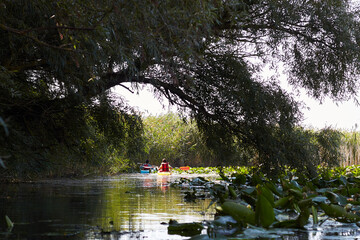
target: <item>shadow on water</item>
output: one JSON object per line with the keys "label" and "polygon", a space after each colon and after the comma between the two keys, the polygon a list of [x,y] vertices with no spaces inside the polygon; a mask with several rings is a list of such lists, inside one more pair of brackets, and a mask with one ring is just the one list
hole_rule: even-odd
{"label": "shadow on water", "polygon": [[[184,175],[158,176],[154,174],[133,174],[114,177],[79,180],[53,180],[27,184],[20,184],[0,185],[0,239],[75,239],[113,240],[120,239],[188,239],[190,238],[174,234],[168,234],[168,223],[172,218],[180,223],[200,222],[214,219],[214,207],[207,208],[212,200],[208,199],[189,201],[185,201],[188,189],[170,187],[170,183],[184,177],[195,178],[199,175]],[[207,234],[205,229],[201,234],[190,239],[194,240],[219,239],[227,239],[231,235],[233,239],[272,239],[293,240],[360,239],[360,230],[356,224],[343,224],[332,221],[326,221],[320,226],[315,226],[310,223],[306,230],[286,229],[268,229],[251,227],[233,235],[224,227],[224,233],[221,237],[221,230],[216,237]],[[11,231],[7,230],[4,218],[7,214],[15,224]],[[221,220],[208,222],[214,225],[216,221],[221,225]]]}
{"label": "shadow on water", "polygon": [[181,222],[199,222],[213,219],[214,208],[207,209],[210,203],[210,199],[193,202],[185,202],[183,190],[169,187],[170,182],[185,176],[158,176],[154,174],[133,174],[131,175],[121,175],[116,177],[81,180],[54,180],[29,184],[5,185],[0,185],[0,215],[3,219],[5,215],[9,216],[15,225],[11,232],[6,232],[5,223],[0,222],[0,239],[129,239],[185,239],[178,235],[167,235],[167,224],[171,218]]}

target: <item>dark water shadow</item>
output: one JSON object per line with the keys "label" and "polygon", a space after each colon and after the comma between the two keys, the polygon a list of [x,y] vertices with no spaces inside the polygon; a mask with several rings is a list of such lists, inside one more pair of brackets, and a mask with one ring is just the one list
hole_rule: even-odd
{"label": "dark water shadow", "polygon": [[[0,217],[8,215],[15,224],[11,232],[6,232],[5,222],[0,222],[0,239],[129,239],[138,238],[159,239],[185,239],[177,235],[167,235],[167,223],[171,219],[175,219],[179,222],[199,222],[213,219],[214,208],[207,209],[210,203],[209,199],[188,202],[184,201],[184,190],[170,187],[170,183],[185,175],[159,176],[152,174],[127,174],[114,177],[78,180],[55,180],[24,184],[0,185]],[[193,175],[187,177],[197,177]]]}

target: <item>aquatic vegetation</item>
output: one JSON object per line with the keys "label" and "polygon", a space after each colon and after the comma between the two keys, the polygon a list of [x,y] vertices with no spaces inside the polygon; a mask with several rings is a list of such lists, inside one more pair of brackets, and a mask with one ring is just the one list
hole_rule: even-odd
{"label": "aquatic vegetation", "polygon": [[170,234],[175,234],[183,236],[193,236],[201,233],[201,230],[204,228],[202,224],[194,222],[195,223],[179,223],[175,220],[171,220],[169,221],[168,232]]}
{"label": "aquatic vegetation", "polygon": [[192,167],[191,166],[189,170],[183,170],[180,168],[174,168],[173,170],[174,172],[179,174],[183,173],[192,174],[218,174],[222,173],[227,175],[232,174],[247,174],[254,169],[253,167],[239,166],[230,166],[228,167]]}
{"label": "aquatic vegetation", "polygon": [[[306,229],[322,225],[327,221],[331,221],[346,224],[356,223],[359,227],[360,223],[360,177],[357,165],[352,167],[320,168],[318,177],[312,179],[300,173],[290,169],[281,174],[276,178],[270,178],[264,174],[249,169],[245,172],[242,168],[238,173],[232,168],[220,170],[221,181],[209,181],[203,178],[196,178],[192,180],[182,180],[177,185],[186,185],[200,189],[199,184],[203,185],[203,190],[208,191],[216,206],[217,213],[213,223],[207,224],[208,233],[215,234],[220,231],[220,235],[229,236],[253,234],[255,230],[269,235],[281,229]],[[225,225],[227,229],[233,229],[224,234],[224,227],[217,226],[216,222],[219,217],[223,219],[226,217]]]}
{"label": "aquatic vegetation", "polygon": [[218,168],[214,167],[194,167],[196,168],[190,167],[190,169],[188,170],[183,170],[180,168],[174,168],[173,170],[174,172],[179,174],[183,173],[192,174],[218,174],[219,172]]}
{"label": "aquatic vegetation", "polygon": [[7,226],[8,231],[11,232],[11,231],[14,226],[14,224],[11,220],[7,215],[5,215],[5,219]]}

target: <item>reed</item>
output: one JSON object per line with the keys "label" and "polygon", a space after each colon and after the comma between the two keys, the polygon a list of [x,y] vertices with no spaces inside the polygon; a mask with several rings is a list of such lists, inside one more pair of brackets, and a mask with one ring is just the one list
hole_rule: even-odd
{"label": "reed", "polygon": [[346,132],[344,130],[343,135],[342,144],[340,148],[340,150],[344,157],[342,158],[344,159],[340,161],[340,166],[344,166],[359,165],[360,163],[360,134],[356,130],[352,130],[354,131]]}

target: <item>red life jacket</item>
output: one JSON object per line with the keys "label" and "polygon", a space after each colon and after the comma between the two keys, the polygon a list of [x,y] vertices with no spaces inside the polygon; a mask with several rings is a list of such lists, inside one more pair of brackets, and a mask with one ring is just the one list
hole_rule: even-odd
{"label": "red life jacket", "polygon": [[161,172],[169,172],[169,165],[166,161],[166,163],[162,163],[161,166]]}
{"label": "red life jacket", "polygon": [[151,169],[151,165],[149,164],[143,164],[143,166],[142,166],[144,170],[148,170]]}

